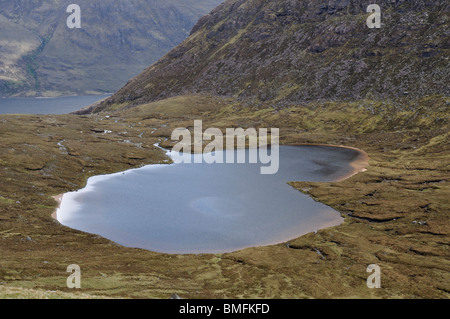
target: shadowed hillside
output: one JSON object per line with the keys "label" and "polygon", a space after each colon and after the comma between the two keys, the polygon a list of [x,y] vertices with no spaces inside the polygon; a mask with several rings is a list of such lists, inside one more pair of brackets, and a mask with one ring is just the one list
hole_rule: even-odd
{"label": "shadowed hillside", "polygon": [[100,1],[80,0],[75,2],[81,7],[81,29],[68,29],[66,21],[70,14],[65,11],[73,1],[52,1],[48,0],[30,1],[0,0],[0,96],[17,94],[34,96],[41,95],[79,94],[115,91],[125,84],[128,79],[140,73],[144,68],[158,59],[188,36],[192,27],[198,19],[219,4],[222,0],[190,0],[186,1],[168,0],[134,0],[122,1],[106,0]]}
{"label": "shadowed hillside", "polygon": [[366,11],[368,2],[359,0],[345,1],[303,1],[229,0],[201,19],[192,30],[190,37],[130,82],[99,109],[115,104],[124,105],[137,105],[178,95],[197,94],[233,97],[248,101],[252,104],[266,102],[279,106],[310,100],[339,100],[386,99],[449,94],[449,34],[448,21],[450,8],[447,1],[378,1],[382,11],[381,29],[369,29],[365,23],[369,15]]}

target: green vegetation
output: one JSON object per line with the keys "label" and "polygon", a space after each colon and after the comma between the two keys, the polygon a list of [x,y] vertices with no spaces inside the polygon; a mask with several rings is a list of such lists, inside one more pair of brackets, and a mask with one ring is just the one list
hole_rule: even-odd
{"label": "green vegetation", "polygon": [[42,53],[45,48],[45,47],[50,40],[51,39],[51,35],[49,35],[45,37],[40,39],[41,43],[37,49],[22,58],[23,63],[26,65],[26,70],[32,78],[34,81],[34,90],[39,91],[40,89],[40,82],[38,77],[38,73],[39,65],[37,61],[38,56]]}

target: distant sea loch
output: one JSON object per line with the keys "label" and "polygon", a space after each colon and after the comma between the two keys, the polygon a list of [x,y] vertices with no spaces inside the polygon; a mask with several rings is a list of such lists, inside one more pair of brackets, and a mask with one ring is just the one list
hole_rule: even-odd
{"label": "distant sea loch", "polygon": [[80,109],[107,97],[111,95],[93,95],[91,96],[71,96],[51,98],[0,98],[0,114],[66,114]]}

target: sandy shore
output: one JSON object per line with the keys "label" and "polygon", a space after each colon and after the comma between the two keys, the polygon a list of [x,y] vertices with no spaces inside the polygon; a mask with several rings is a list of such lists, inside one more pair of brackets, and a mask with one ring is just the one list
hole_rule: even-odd
{"label": "sandy shore", "polygon": [[58,194],[60,195],[52,196],[58,204],[57,208],[55,210],[52,214],[51,217],[55,219],[56,221],[57,219],[57,212],[61,205],[62,199],[64,194]]}
{"label": "sandy shore", "polygon": [[340,147],[354,150],[358,152],[359,153],[357,157],[350,163],[350,166],[353,167],[353,172],[350,173],[337,179],[336,182],[338,182],[349,178],[361,172],[362,172],[366,171],[368,166],[369,166],[369,159],[370,159],[367,153],[359,149],[351,147],[339,146],[334,146],[333,144],[333,147]]}
{"label": "sandy shore", "polygon": [[314,143],[316,144],[304,143],[300,143],[296,144],[287,144],[294,146],[323,146],[350,149],[358,152],[358,156],[349,164],[353,169],[353,171],[333,181],[338,182],[349,178],[361,172],[366,171],[369,164],[369,160],[370,158],[367,153],[357,148],[347,146],[339,145],[326,144],[322,144]]}
{"label": "sandy shore", "polygon": [[355,170],[351,173],[336,180],[337,182],[340,181],[347,179],[361,172],[367,171],[367,166],[369,166],[369,157],[368,155],[364,153],[365,154],[361,154],[350,164],[353,168]]}

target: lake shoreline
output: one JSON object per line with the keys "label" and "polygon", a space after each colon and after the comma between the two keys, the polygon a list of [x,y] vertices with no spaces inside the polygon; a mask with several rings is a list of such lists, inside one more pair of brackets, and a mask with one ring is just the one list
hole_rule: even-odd
{"label": "lake shoreline", "polygon": [[[357,154],[353,160],[348,164],[352,168],[351,172],[331,181],[332,182],[338,182],[349,178],[361,172],[366,171],[368,164],[369,157],[367,153],[359,149],[352,147],[348,147],[340,145],[316,144],[290,144],[281,146],[320,146],[342,148],[357,151]],[[53,219],[59,222],[58,217],[58,212],[61,207],[63,196],[66,194],[62,193],[52,197],[58,204],[55,210],[51,215]],[[320,226],[318,229],[322,229],[337,226],[341,224],[343,220],[338,221],[340,222],[333,221]],[[111,173],[106,175],[112,175],[119,174],[124,172]],[[254,247],[263,246],[267,246],[267,244],[262,244]],[[303,236],[307,233],[299,234],[297,236]],[[161,164],[148,164],[151,166]],[[242,249],[248,248],[247,246]],[[135,168],[129,169],[134,170]],[[98,176],[103,176],[101,175],[95,175]]]}
{"label": "lake shoreline", "polygon": [[57,207],[53,213],[52,212],[51,216],[54,220],[58,221],[57,217],[57,213],[59,209],[61,206],[62,201],[64,194],[59,194],[51,197],[57,202]]}
{"label": "lake shoreline", "polygon": [[[257,117],[263,127],[286,127],[286,133],[282,144],[305,143],[320,143],[355,146],[369,153],[371,164],[367,171],[338,183],[305,182],[289,183],[292,187],[339,212],[346,219],[343,224],[307,234],[282,244],[251,248],[224,255],[196,254],[180,256],[124,247],[98,236],[66,227],[49,218],[56,205],[53,195],[83,188],[88,176],[114,173],[145,165],[165,162],[164,153],[150,146],[169,136],[172,129],[189,125],[192,118],[198,118],[200,110],[188,108],[179,114],[173,112],[162,118],[143,119],[157,110],[148,108],[137,114],[119,113],[125,120],[119,123],[98,114],[83,118],[68,116],[0,116],[3,130],[10,133],[2,135],[1,178],[5,181],[0,200],[2,233],[0,242],[5,282],[13,281],[16,286],[41,287],[44,281],[46,289],[59,290],[67,277],[63,272],[43,271],[48,268],[76,263],[82,265],[90,295],[97,293],[123,298],[136,297],[166,298],[173,292],[187,298],[231,298],[236,297],[263,298],[375,298],[448,298],[447,288],[442,280],[445,276],[446,255],[442,240],[446,235],[448,218],[445,205],[449,183],[444,177],[448,170],[448,124],[418,117],[414,122],[422,129],[405,127],[404,116],[414,115],[414,109],[398,115],[389,112],[392,102],[379,114],[392,116],[390,122],[373,120],[373,130],[367,131],[367,116],[374,115],[360,107],[367,101],[359,103],[337,103],[333,122],[328,123],[318,119],[328,114],[326,109],[314,108],[310,124],[315,127],[309,131],[297,130],[302,118],[312,115],[300,105],[290,117],[272,118],[272,111]],[[234,123],[244,126],[254,126],[253,109],[231,109],[222,114],[213,113],[208,123],[209,127],[227,128]],[[375,262],[388,269],[389,289],[367,289],[360,279],[367,278],[366,266]],[[443,117],[446,105],[444,97],[418,101],[425,114]],[[42,126],[48,123],[45,133],[70,141],[77,155],[69,157],[54,144],[59,140],[42,138]],[[108,135],[88,133],[84,144],[80,143],[79,132],[89,132],[90,127],[104,127],[114,132]],[[129,144],[119,143],[124,137],[118,133],[127,130],[127,138],[136,143],[143,142],[139,135],[144,132],[145,144],[143,149],[131,148]],[[41,168],[51,156],[55,160],[41,170],[30,170],[28,162],[18,155],[33,152],[32,167]],[[348,151],[344,174],[353,170],[347,165],[357,153]],[[167,124],[157,135],[151,134],[154,128]],[[102,284],[97,290],[99,271],[107,275],[101,278]],[[355,124],[349,126],[349,113]],[[156,288],[151,290],[142,289],[143,285]],[[120,283],[124,289],[113,289]],[[67,199],[65,195],[60,217]],[[111,156],[112,151],[123,156]],[[51,265],[42,263],[44,257]],[[394,130],[390,123],[398,123]],[[8,153],[14,147],[16,153]],[[332,179],[343,174],[334,174]],[[236,276],[238,270],[243,276]]]}

